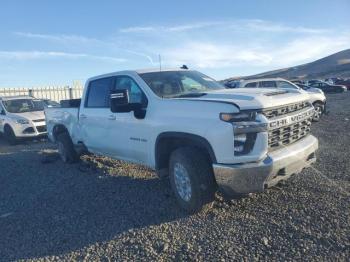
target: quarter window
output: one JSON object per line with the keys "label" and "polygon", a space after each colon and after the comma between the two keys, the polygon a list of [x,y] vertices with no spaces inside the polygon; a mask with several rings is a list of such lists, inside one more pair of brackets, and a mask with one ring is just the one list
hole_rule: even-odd
{"label": "quarter window", "polygon": [[275,81],[261,81],[259,87],[266,88],[276,88],[277,86]]}
{"label": "quarter window", "polygon": [[109,96],[113,78],[109,77],[110,78],[103,78],[91,81],[89,85],[86,107],[93,107],[108,108],[109,106]]}
{"label": "quarter window", "polygon": [[257,87],[257,82],[252,82],[247,84],[243,87],[249,88],[252,88]]}

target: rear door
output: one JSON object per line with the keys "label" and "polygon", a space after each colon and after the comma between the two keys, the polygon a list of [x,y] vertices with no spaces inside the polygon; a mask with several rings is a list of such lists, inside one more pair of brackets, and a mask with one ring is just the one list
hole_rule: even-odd
{"label": "rear door", "polygon": [[100,154],[105,154],[107,153],[106,149],[110,143],[107,137],[110,118],[113,117],[110,110],[110,101],[109,103],[110,91],[114,81],[113,77],[107,77],[94,80],[90,82],[87,88],[83,105],[81,105],[79,113],[79,121],[81,132],[81,137],[82,141],[87,147],[89,151]]}

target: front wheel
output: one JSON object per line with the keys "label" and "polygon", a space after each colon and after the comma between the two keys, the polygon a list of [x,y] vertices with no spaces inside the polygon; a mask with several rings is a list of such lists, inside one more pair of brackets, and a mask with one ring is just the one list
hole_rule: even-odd
{"label": "front wheel", "polygon": [[13,130],[10,126],[5,126],[4,131],[4,137],[9,144],[12,145],[16,145],[18,141],[18,140]]}
{"label": "front wheel", "polygon": [[57,140],[58,151],[61,159],[64,163],[72,163],[77,162],[79,158],[77,152],[76,152],[72,141],[68,133],[63,133],[58,135]]}
{"label": "front wheel", "polygon": [[171,186],[177,200],[181,208],[191,213],[197,212],[207,203],[211,202],[214,198],[215,192],[217,187],[216,185],[210,160],[207,156],[200,151],[194,148],[184,147],[176,150],[172,153],[170,158],[169,175]]}
{"label": "front wheel", "polygon": [[324,109],[324,105],[319,103],[316,103],[312,106],[314,106],[315,112],[312,120],[316,122],[320,121],[320,119],[323,113]]}

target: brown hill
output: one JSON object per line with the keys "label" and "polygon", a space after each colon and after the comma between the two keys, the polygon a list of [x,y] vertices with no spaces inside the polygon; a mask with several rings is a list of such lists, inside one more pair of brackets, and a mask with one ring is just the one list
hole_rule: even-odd
{"label": "brown hill", "polygon": [[318,60],[306,64],[282,69],[270,71],[258,74],[244,77],[244,79],[255,78],[259,78],[280,77],[288,79],[316,79],[314,78],[322,79],[332,77],[350,78],[350,49],[346,49]]}

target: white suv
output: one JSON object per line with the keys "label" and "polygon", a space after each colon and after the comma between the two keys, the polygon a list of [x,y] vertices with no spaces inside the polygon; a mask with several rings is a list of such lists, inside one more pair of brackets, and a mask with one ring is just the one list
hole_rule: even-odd
{"label": "white suv", "polygon": [[15,144],[20,138],[31,138],[35,137],[44,136],[47,134],[46,127],[44,111],[44,105],[42,101],[29,96],[15,96],[11,97],[4,97],[0,98],[0,132],[4,134],[5,139],[11,144]]}
{"label": "white suv", "polygon": [[310,88],[307,90],[302,89],[293,83],[284,79],[280,78],[267,78],[263,79],[258,79],[242,80],[236,87],[243,88],[275,88],[287,90],[291,92],[307,93],[311,99],[309,101],[312,103],[315,109],[315,114],[313,120],[318,122],[320,118],[325,111],[326,102],[326,98],[322,90],[315,88]]}

